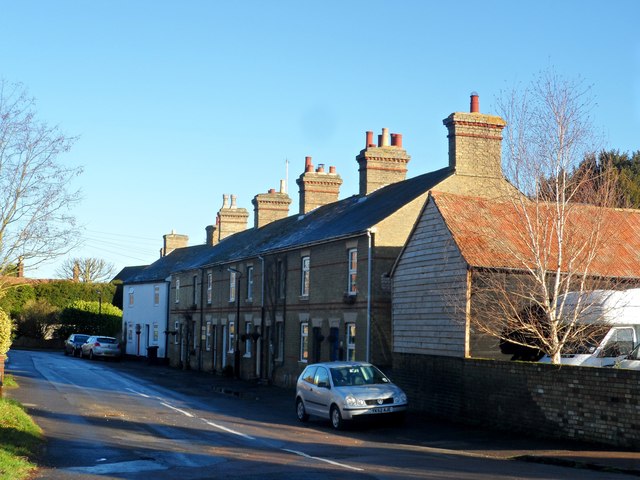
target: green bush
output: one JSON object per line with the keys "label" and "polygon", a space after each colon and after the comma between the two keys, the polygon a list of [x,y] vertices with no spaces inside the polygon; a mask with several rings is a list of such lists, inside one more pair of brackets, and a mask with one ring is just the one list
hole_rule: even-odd
{"label": "green bush", "polygon": [[121,330],[122,318],[122,311],[118,308],[110,304],[91,301],[78,300],[74,302],[62,311],[59,318],[59,326],[57,332],[58,338],[64,338],[73,333],[84,333],[94,335],[116,336]]}
{"label": "green bush", "polygon": [[36,297],[35,291],[32,285],[28,284],[9,286],[0,293],[1,296],[0,301],[0,308],[9,314],[13,318],[17,318],[21,313],[26,303],[30,300],[34,300]]}
{"label": "green bush", "polygon": [[46,339],[52,337],[56,326],[58,322],[59,310],[44,299],[33,299],[26,302],[21,312],[16,319],[16,333],[18,337],[26,337],[38,339]]}
{"label": "green bush", "polygon": [[0,355],[5,355],[8,351],[11,345],[12,341],[12,335],[13,325],[11,320],[6,311],[0,310]]}
{"label": "green bush", "polygon": [[50,303],[60,309],[64,309],[77,300],[95,301],[97,303],[101,294],[103,305],[113,303],[116,287],[115,285],[108,283],[104,283],[97,284],[74,282],[66,280],[61,280],[57,281],[43,282],[34,285],[35,294],[37,298],[45,298]]}

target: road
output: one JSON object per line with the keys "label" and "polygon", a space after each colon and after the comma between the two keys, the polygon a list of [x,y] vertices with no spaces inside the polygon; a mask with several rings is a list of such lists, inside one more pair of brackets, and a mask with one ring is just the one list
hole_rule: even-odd
{"label": "road", "polygon": [[[476,451],[446,448],[446,442],[426,445],[415,438],[421,432],[412,427],[370,426],[336,433],[322,420],[300,425],[294,418],[293,399],[285,398],[253,401],[216,393],[185,389],[169,389],[148,375],[141,376],[122,365],[67,357],[57,352],[11,351],[8,372],[15,376],[21,388],[8,390],[6,394],[22,402],[44,431],[47,439],[45,466],[37,478],[45,479],[203,479],[231,477],[241,479],[444,479],[560,479],[633,478],[624,476],[539,464],[505,460]],[[424,436],[434,437],[438,432],[435,428]]]}

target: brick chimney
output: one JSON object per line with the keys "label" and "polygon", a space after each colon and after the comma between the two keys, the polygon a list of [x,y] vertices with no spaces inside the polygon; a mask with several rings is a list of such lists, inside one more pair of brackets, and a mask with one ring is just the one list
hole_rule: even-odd
{"label": "brick chimney", "polygon": [[310,211],[338,200],[340,187],[343,182],[340,176],[337,174],[334,166],[329,166],[329,173],[324,170],[324,164],[319,164],[317,169],[314,170],[311,157],[305,157],[305,171],[296,181],[299,187],[299,198],[300,214],[305,214]]}
{"label": "brick chimney", "polygon": [[[249,214],[246,208],[238,208],[236,202],[236,196],[224,194],[223,197],[223,207],[218,211],[216,221],[217,228],[214,236],[217,236],[217,241],[213,240],[216,243],[236,233],[246,230]],[[229,198],[231,199],[231,203],[229,205]]]}
{"label": "brick chimney", "polygon": [[449,150],[449,166],[456,174],[461,175],[502,178],[501,159],[501,152],[502,130],[507,123],[498,116],[488,115],[480,113],[479,96],[475,91],[471,95],[469,113],[457,112],[444,119],[443,124],[448,128]]}
{"label": "brick chimney", "polygon": [[160,256],[163,257],[167,255],[177,248],[182,248],[188,246],[188,241],[189,237],[187,235],[183,235],[177,234],[172,229],[172,232],[163,236],[164,245],[160,252]]}
{"label": "brick chimney", "polygon": [[359,195],[364,196],[380,188],[406,179],[407,167],[410,157],[402,147],[402,135],[393,132],[390,136],[387,128],[382,128],[382,134],[378,136],[377,144],[373,142],[373,131],[367,131],[365,147],[356,158],[359,165]]}
{"label": "brick chimney", "polygon": [[285,182],[281,179],[280,186],[280,191],[276,193],[275,189],[270,189],[267,193],[257,194],[252,201],[254,208],[254,227],[259,228],[272,222],[280,219],[285,218],[289,215],[289,207],[292,201],[285,191]]}
{"label": "brick chimney", "polygon": [[18,258],[17,271],[17,277],[22,278],[24,277],[24,258],[25,257],[21,256]]}

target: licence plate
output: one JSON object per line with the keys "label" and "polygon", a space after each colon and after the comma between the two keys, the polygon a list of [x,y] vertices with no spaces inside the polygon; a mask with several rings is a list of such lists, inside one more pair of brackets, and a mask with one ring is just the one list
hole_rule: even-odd
{"label": "licence plate", "polygon": [[393,407],[378,407],[370,409],[370,413],[388,413],[393,411]]}

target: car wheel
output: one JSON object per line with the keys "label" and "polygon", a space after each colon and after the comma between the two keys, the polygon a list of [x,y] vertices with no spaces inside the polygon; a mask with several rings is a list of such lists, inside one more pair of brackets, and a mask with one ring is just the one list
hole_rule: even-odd
{"label": "car wheel", "polygon": [[308,421],[309,417],[304,406],[304,404],[301,398],[298,398],[296,402],[296,411],[297,417],[299,421],[304,422]]}
{"label": "car wheel", "polygon": [[330,412],[330,418],[333,429],[340,430],[344,427],[344,422],[342,418],[342,416],[339,409],[336,405],[332,405]]}

